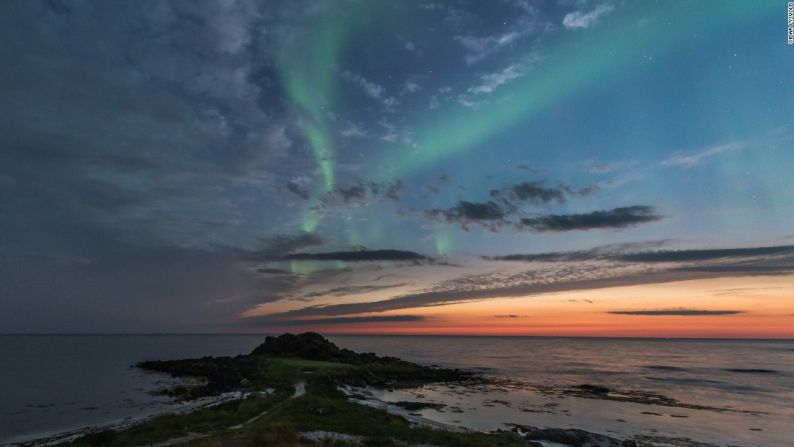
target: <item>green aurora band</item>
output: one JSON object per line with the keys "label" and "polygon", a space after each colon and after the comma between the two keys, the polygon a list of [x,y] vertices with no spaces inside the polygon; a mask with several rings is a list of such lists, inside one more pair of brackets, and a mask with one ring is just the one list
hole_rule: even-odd
{"label": "green aurora band", "polygon": [[491,100],[474,108],[468,108],[455,104],[447,107],[440,113],[422,117],[418,122],[423,123],[415,139],[417,147],[387,152],[387,157],[379,162],[379,180],[389,180],[417,172],[463,151],[474,149],[491,137],[518,124],[529,117],[556,103],[573,97],[611,77],[616,78],[629,72],[635,68],[644,55],[651,54],[656,58],[667,56],[693,35],[718,36],[733,24],[758,20],[780,9],[777,3],[768,1],[755,2],[735,0],[722,2],[701,1],[690,3],[683,7],[677,2],[658,2],[655,9],[649,8],[647,2],[628,4],[610,27],[602,27],[589,31],[569,33],[567,39],[559,41],[556,49],[543,57],[542,62],[525,76],[499,88],[498,95],[492,95]]}
{"label": "green aurora band", "polygon": [[[488,101],[471,108],[449,105],[417,117],[416,147],[387,151],[374,165],[378,167],[373,180],[389,181],[419,172],[462,152],[475,149],[495,135],[517,125],[531,116],[561,101],[568,100],[609,79],[616,79],[631,72],[646,53],[656,58],[667,57],[694,35],[716,38],[735,24],[763,19],[780,9],[778,3],[769,1],[754,2],[735,0],[715,2],[707,1],[686,3],[669,2],[630,4],[613,13],[611,26],[567,33],[559,39],[538,65],[521,78],[502,86]],[[320,195],[331,191],[335,186],[334,145],[326,112],[336,108],[335,81],[338,76],[338,61],[359,22],[351,20],[368,2],[357,2],[355,8],[351,7],[342,12],[332,11],[318,18],[309,35],[302,37],[308,40],[307,51],[300,53],[297,45],[287,47],[281,61],[281,80],[289,98],[300,112],[303,133],[312,150],[323,177],[321,188],[314,191],[303,215],[303,231],[314,232],[322,220],[324,212],[318,207]],[[449,231],[437,228],[434,235],[436,251],[442,255],[452,249]],[[388,15],[378,14],[378,18],[383,21]],[[294,42],[303,45],[306,41],[299,39]]]}

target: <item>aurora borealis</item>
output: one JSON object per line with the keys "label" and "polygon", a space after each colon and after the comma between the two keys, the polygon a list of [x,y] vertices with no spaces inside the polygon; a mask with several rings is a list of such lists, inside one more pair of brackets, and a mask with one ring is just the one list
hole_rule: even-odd
{"label": "aurora borealis", "polygon": [[385,2],[354,0],[88,2],[12,0],[0,5],[1,52],[11,62],[0,68],[4,94],[0,158],[0,281],[7,285],[0,306],[0,327],[7,331],[260,332],[305,329],[344,333],[382,333],[794,337],[794,202],[793,47],[786,46],[785,1],[470,0]]}

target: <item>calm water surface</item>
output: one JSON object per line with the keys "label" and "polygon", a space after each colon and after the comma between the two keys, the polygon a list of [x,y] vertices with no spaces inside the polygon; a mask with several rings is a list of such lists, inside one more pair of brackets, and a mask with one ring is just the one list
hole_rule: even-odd
{"label": "calm water surface", "polygon": [[[794,422],[794,341],[652,340],[494,337],[344,336],[331,336],[333,342],[350,349],[400,357],[418,363],[477,369],[486,374],[504,376],[534,384],[559,385],[595,383],[618,388],[657,392],[688,402],[703,405],[765,411]],[[33,436],[167,410],[177,405],[151,392],[174,382],[166,376],[142,372],[129,366],[139,361],[247,353],[264,340],[262,335],[164,335],[128,336],[107,335],[63,336],[0,336],[0,444]]]}

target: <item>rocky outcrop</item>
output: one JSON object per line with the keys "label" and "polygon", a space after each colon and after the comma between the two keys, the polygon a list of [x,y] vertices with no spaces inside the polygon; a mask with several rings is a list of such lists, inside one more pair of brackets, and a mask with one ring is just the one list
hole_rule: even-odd
{"label": "rocky outcrop", "polygon": [[268,336],[263,343],[253,350],[250,354],[256,356],[261,355],[281,357],[298,357],[311,360],[337,362],[357,365],[377,362],[383,360],[398,360],[390,358],[381,358],[371,353],[359,354],[347,349],[341,349],[320,334],[312,332],[308,332],[297,335],[291,334],[285,334],[278,336]]}
{"label": "rocky outcrop", "polygon": [[393,357],[383,357],[370,353],[360,353],[340,348],[319,334],[309,332],[297,335],[266,336],[266,340],[249,354],[232,357],[206,357],[194,359],[140,362],[136,366],[149,370],[167,373],[177,377],[192,376],[206,379],[206,384],[178,387],[166,391],[171,394],[187,398],[209,395],[245,388],[247,384],[267,374],[268,359],[274,357],[297,357],[309,360],[334,362],[353,366],[349,368],[340,368],[328,374],[328,379],[340,384],[389,387],[416,386],[433,382],[446,382],[468,380],[475,380],[475,376],[465,371],[422,366]]}
{"label": "rocky outcrop", "polygon": [[175,377],[196,377],[205,379],[203,384],[183,385],[165,390],[163,393],[189,399],[198,397],[218,394],[243,388],[247,380],[257,375],[263,366],[261,360],[246,354],[233,357],[206,357],[194,359],[151,361],[140,362],[136,366],[140,368],[169,374]]}
{"label": "rocky outcrop", "polygon": [[564,429],[552,428],[542,429],[514,424],[507,424],[512,426],[512,431],[528,441],[529,445],[541,447],[547,443],[552,443],[572,447],[634,447],[638,444],[633,441],[626,441],[599,434],[577,429]]}

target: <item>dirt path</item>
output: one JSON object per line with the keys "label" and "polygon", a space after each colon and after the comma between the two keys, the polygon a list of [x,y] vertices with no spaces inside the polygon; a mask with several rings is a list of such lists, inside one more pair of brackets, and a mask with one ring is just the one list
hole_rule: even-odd
{"label": "dirt path", "polygon": [[[245,421],[240,424],[228,427],[231,430],[238,430],[254,422],[267,414],[274,409],[282,405],[288,400],[305,395],[306,392],[305,381],[298,381],[293,384],[294,388],[294,394],[287,399],[275,405],[274,407],[264,411]],[[150,447],[171,447],[186,442],[204,438],[210,436],[209,434],[195,433],[189,433],[188,435],[171,439],[155,444],[151,444]]]}

